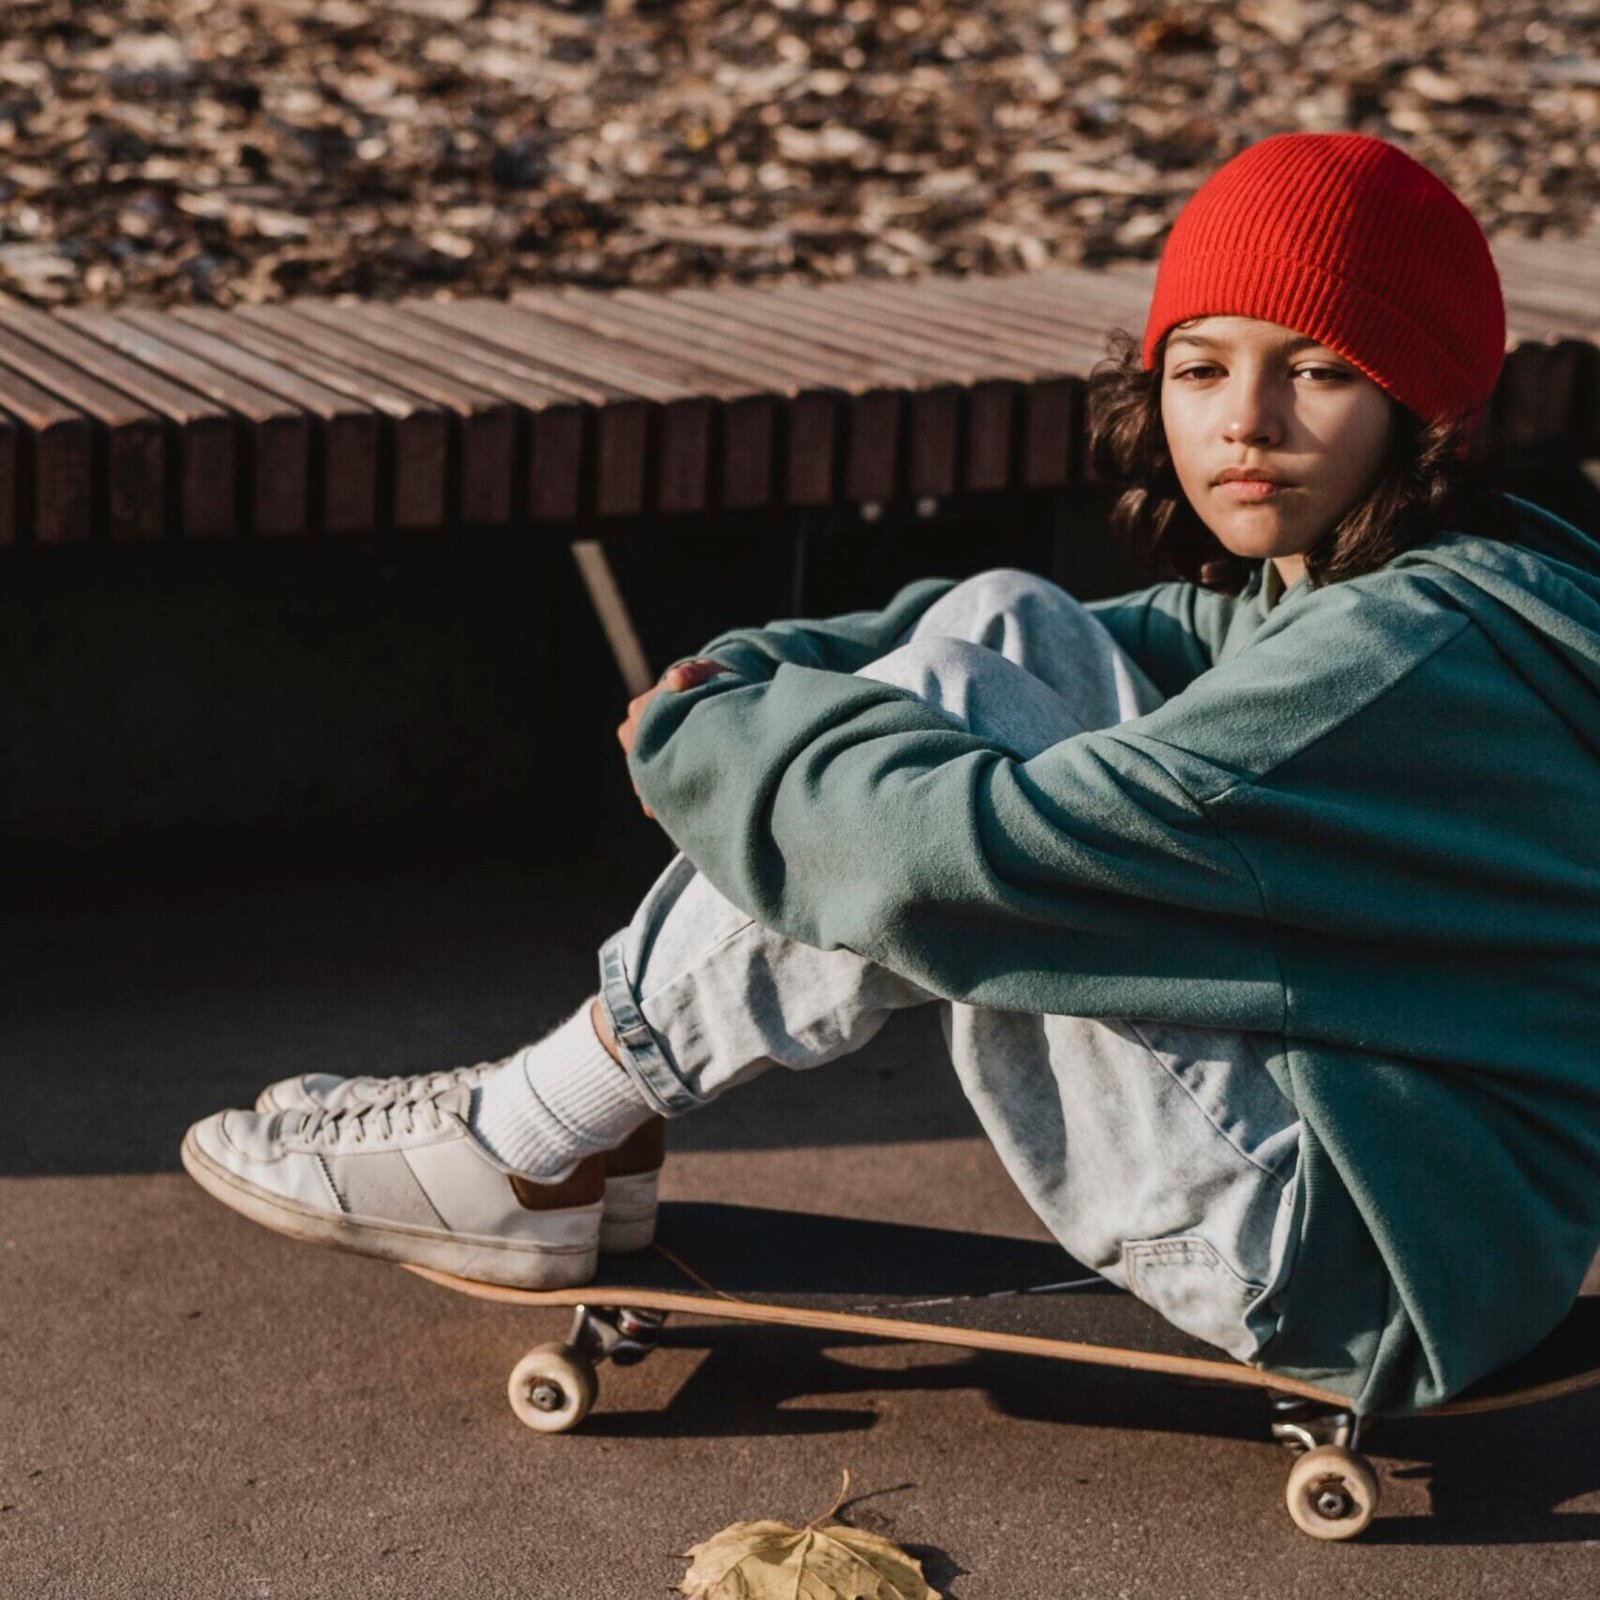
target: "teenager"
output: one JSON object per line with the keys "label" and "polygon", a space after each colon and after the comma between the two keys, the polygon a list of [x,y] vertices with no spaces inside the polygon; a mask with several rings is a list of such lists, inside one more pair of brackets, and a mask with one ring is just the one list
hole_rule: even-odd
{"label": "teenager", "polygon": [[861,1048],[899,1007],[936,1004],[956,1074],[1011,1176],[1067,1251],[1240,1360],[1338,1390],[1361,1412],[1410,1410],[1440,1401],[1534,1345],[1570,1308],[1600,1235],[1600,542],[1534,505],[1493,491],[1466,455],[1504,359],[1503,296],[1482,230],[1447,186],[1392,144],[1359,134],[1291,134],[1264,139],[1223,165],[1185,205],[1164,248],[1142,341],[1121,335],[1090,383],[1092,448],[1103,474],[1127,483],[1116,518],[1180,576],[1085,606],[1042,578],[1011,569],[909,583],[883,609],[726,632],[633,702],[619,733],[636,791],[680,851],[599,955],[599,989],[547,1036],[503,1061],[405,1079],[297,1077],[190,1129],[183,1158],[206,1189],[257,1220],[301,1238],[532,1287],[587,1282],[601,1250],[649,1243],[663,1125],[775,1064],[805,1069]]}

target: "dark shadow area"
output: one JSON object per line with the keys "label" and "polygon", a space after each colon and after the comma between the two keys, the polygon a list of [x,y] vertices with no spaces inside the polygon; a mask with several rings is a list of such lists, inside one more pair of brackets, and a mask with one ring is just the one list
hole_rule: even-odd
{"label": "dark shadow area", "polygon": [[612,1438],[773,1436],[860,1431],[873,1427],[877,1417],[856,1396],[978,1392],[1007,1417],[1041,1422],[1270,1442],[1269,1412],[1263,1395],[1228,1386],[994,1352],[923,1346],[926,1355],[912,1363],[855,1363],[842,1353],[883,1349],[883,1341],[862,1336],[767,1326],[670,1325],[662,1343],[706,1353],[663,1409],[632,1412],[601,1407],[583,1421],[584,1434]]}
{"label": "dark shadow area", "polygon": [[[662,834],[639,811],[614,734],[629,696],[564,532],[525,530],[367,542],[255,540],[0,550],[0,870],[15,878],[152,867],[354,858],[541,840],[552,853],[582,855],[596,870],[635,869],[660,857]],[[906,515],[870,524],[849,513],[595,529],[653,672],[730,628],[880,605],[913,576],[963,576],[1001,563],[1051,570],[1055,500],[929,522]]]}
{"label": "dark shadow area", "polygon": [[[502,1056],[548,1032],[597,989],[599,944],[629,920],[652,879],[560,861],[529,840],[516,852],[478,851],[106,873],[11,885],[0,937],[8,1000],[0,1015],[0,1087],[10,1108],[0,1143],[0,1175],[176,1171],[178,1144],[189,1122],[226,1106],[249,1106],[261,1088],[279,1077],[319,1069],[345,1074],[420,1072]],[[897,1013],[865,1050],[807,1073],[776,1070],[671,1127],[675,1149],[766,1148],[970,1136],[978,1127],[951,1070],[934,1006]]]}
{"label": "dark shadow area", "polygon": [[705,1302],[709,1315],[729,1298],[802,1315],[811,1311],[921,1323],[989,1334],[1090,1342],[1194,1359],[1218,1359],[1215,1348],[1181,1334],[1152,1310],[1070,1257],[1054,1241],[740,1204],[677,1200],[661,1204],[655,1249],[606,1262],[592,1304],[625,1304],[629,1290],[686,1294]]}
{"label": "dark shadow area", "polygon": [[[648,872],[669,853],[659,829],[639,812],[614,735],[628,696],[563,531],[527,530],[367,542],[253,540],[0,550],[0,870],[13,879],[185,866],[370,859],[486,847],[516,851],[534,841],[552,858],[581,857],[595,872]],[[874,522],[852,509],[751,519],[675,519],[596,530],[652,671],[731,628],[881,606],[912,579],[1018,566],[1047,575],[1084,600],[1128,590],[1161,576],[1120,548],[1109,532],[1110,492],[1080,486],[1069,493],[943,502],[934,518],[895,504]],[[1510,474],[1506,487],[1590,529],[1600,529],[1600,494],[1591,472],[1567,464]]]}
{"label": "dark shadow area", "polygon": [[1383,1517],[1381,1513],[1365,1537],[1368,1542],[1393,1545],[1498,1545],[1600,1542],[1600,1513],[1563,1511],[1567,1504],[1600,1491],[1600,1458],[1593,1445],[1600,1432],[1600,1390],[1516,1410],[1470,1417],[1386,1421],[1374,1449],[1427,1463],[1397,1472],[1395,1476],[1427,1479],[1433,1507],[1428,1517]]}

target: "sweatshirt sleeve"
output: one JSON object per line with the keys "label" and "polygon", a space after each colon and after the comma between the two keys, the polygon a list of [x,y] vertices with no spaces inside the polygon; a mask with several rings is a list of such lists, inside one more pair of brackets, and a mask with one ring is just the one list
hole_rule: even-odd
{"label": "sweatshirt sleeve", "polygon": [[818,949],[848,948],[947,998],[1003,1009],[1083,1015],[1164,1014],[1177,988],[1192,1001],[1196,1025],[1279,1026],[1283,1000],[1252,874],[1195,801],[1155,758],[1106,731],[1077,735],[1024,762],[969,732],[899,686],[784,663],[762,684],[722,676],[651,702],[640,723],[629,762],[643,798],[684,854],[725,896],[767,926]]}
{"label": "sweatshirt sleeve", "polygon": [[787,663],[843,674],[854,674],[891,650],[930,606],[958,583],[954,578],[928,577],[905,584],[882,610],[862,610],[824,619],[778,619],[758,628],[734,628],[718,635],[694,656],[678,657],[679,661],[708,657],[721,661],[746,681],[769,681],[780,664]]}
{"label": "sweatshirt sleeve", "polygon": [[1239,600],[1188,581],[1161,582],[1126,594],[1088,602],[1087,606],[1164,695],[1174,696],[1214,664]]}
{"label": "sweatshirt sleeve", "polygon": [[[1068,738],[1022,761],[898,685],[784,663],[763,683],[720,675],[686,691],[659,695],[642,715],[628,763],[643,799],[687,858],[729,899],[767,926],[818,949],[851,948],[943,997],[1001,1009],[1072,1015],[1158,1015],[1199,1025],[1281,1029],[1286,1001],[1273,941],[1284,907],[1269,907],[1253,862],[1288,843],[1308,898],[1327,895],[1317,914],[1340,917],[1351,852],[1370,850],[1370,807],[1348,841],[1349,809],[1319,764],[1289,763],[1314,746],[1345,787],[1383,794],[1395,754],[1370,748],[1359,727],[1365,710],[1459,632],[1465,620],[1417,585],[1391,596],[1372,579],[1353,579],[1266,625],[1248,647],[1146,716]],[[1255,805],[1242,802],[1269,772],[1276,776]]]}

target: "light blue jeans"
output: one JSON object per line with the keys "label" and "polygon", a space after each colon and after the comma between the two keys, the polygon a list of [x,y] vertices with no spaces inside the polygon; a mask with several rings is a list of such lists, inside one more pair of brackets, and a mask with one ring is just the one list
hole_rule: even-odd
{"label": "light blue jeans", "polygon": [[[1072,1256],[1155,1307],[1178,1327],[1248,1362],[1274,1331],[1298,1231],[1299,1120],[1263,1065],[1272,1036],[1127,1018],[1105,1019],[992,1010],[943,999],[848,949],[820,950],[773,932],[730,903],[680,852],[659,876],[628,923],[600,947],[600,994],[628,1070],[650,1102],[668,1117],[692,1110],[775,1065],[807,1069],[861,1049],[899,1008],[934,1003],[958,1080],[1007,1170],[1038,1216]],[[1057,585],[1026,571],[1000,567],[960,582],[929,608],[893,649],[857,674],[907,688],[958,724],[1024,759],[1061,740],[1154,710],[1164,698],[1093,615]]]}

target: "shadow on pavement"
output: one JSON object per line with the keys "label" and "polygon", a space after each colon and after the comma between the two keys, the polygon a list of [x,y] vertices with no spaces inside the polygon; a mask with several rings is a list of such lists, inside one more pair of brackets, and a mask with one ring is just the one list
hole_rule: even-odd
{"label": "shadow on pavement", "polygon": [[1498,1414],[1386,1423],[1376,1446],[1379,1451],[1397,1450],[1420,1463],[1394,1472],[1394,1477],[1428,1480],[1432,1504],[1430,1516],[1378,1518],[1366,1536],[1369,1542],[1399,1545],[1496,1545],[1538,1543],[1600,1543],[1600,1514],[1562,1511],[1564,1505],[1600,1491],[1600,1461],[1591,1442],[1600,1435],[1600,1392],[1590,1391],[1574,1397]]}
{"label": "shadow on pavement", "polygon": [[[743,1437],[862,1432],[877,1425],[877,1406],[894,1406],[896,1396],[979,1393],[1003,1416],[1037,1422],[1270,1442],[1268,1408],[1261,1396],[1220,1386],[992,1352],[906,1343],[909,1358],[889,1366],[883,1339],[761,1326],[670,1325],[661,1347],[704,1352],[692,1372],[662,1408],[634,1411],[599,1408],[582,1423],[587,1436],[623,1439]],[[601,1368],[602,1394],[609,1374]]]}
{"label": "shadow on pavement", "polygon": [[[541,859],[527,850],[136,870],[12,886],[0,928],[0,962],[10,992],[0,1020],[0,1088],[10,1109],[0,1151],[0,1176],[176,1171],[182,1132],[195,1119],[227,1106],[249,1106],[266,1083],[300,1072],[416,1073],[500,1057],[547,1033],[596,991],[599,944],[629,921],[653,874],[591,871],[581,862]],[[809,1073],[776,1071],[673,1126],[674,1149],[751,1149],[967,1137],[978,1130],[949,1065],[934,1006],[896,1014],[865,1050]]]}
{"label": "shadow on pavement", "polygon": [[[1261,1442],[1263,1465],[1280,1464],[1285,1475],[1292,1458],[1272,1443],[1265,1397],[1212,1384],[1009,1355],[923,1346],[905,1364],[887,1365],[880,1340],[783,1329],[670,1325],[662,1344],[705,1352],[688,1378],[661,1408],[642,1411],[597,1410],[582,1425],[588,1435],[619,1440],[856,1434],[870,1429],[905,1396],[980,1393],[997,1413],[1014,1420],[1148,1435],[1147,1446],[1159,1453],[1163,1435]],[[1600,1393],[1486,1417],[1386,1422],[1371,1444],[1374,1464],[1385,1482],[1427,1481],[1433,1504],[1424,1516],[1380,1512],[1360,1543],[1377,1546],[1584,1544],[1600,1540],[1600,1516],[1560,1508],[1600,1490],[1600,1462],[1588,1444],[1600,1431]],[[1281,1497],[1281,1481],[1268,1469],[1266,1486]],[[864,1513],[852,1520],[882,1532]]]}

